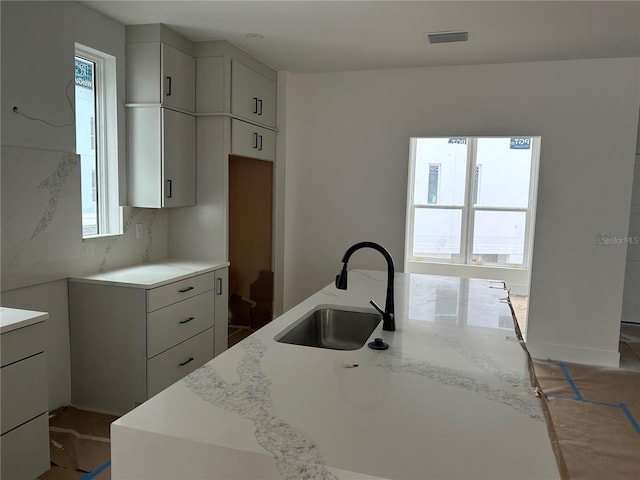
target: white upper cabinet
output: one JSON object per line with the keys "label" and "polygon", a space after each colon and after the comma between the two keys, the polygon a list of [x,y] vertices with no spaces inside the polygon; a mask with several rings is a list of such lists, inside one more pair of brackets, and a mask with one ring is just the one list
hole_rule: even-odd
{"label": "white upper cabinet", "polygon": [[166,108],[156,107],[137,107],[128,109],[128,153],[129,165],[130,205],[135,207],[154,208],[182,207],[195,205],[195,174],[196,152],[195,117]]}
{"label": "white upper cabinet", "polygon": [[195,58],[165,43],[157,42],[136,42],[127,44],[126,56],[127,78],[127,103],[160,103],[166,107],[171,107],[189,112],[195,112]]}
{"label": "white upper cabinet", "polygon": [[235,116],[262,124],[274,128],[276,127],[276,83],[264,76],[235,60],[231,62],[231,113]]}
{"label": "white upper cabinet", "polygon": [[236,155],[270,161],[275,161],[276,149],[276,132],[245,122],[236,119],[232,119],[231,124],[231,153]]}

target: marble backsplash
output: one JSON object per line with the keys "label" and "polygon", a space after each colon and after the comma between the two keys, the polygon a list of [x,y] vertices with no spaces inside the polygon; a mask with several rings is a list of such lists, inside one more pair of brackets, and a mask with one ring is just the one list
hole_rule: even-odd
{"label": "marble backsplash", "polygon": [[[8,146],[2,145],[1,157],[1,290],[5,291],[64,278],[73,275],[102,271],[126,265],[147,262],[167,257],[167,213],[162,210],[123,207],[124,234],[120,235],[82,240],[79,155],[73,153]],[[141,224],[143,234],[136,240],[135,224]]]}

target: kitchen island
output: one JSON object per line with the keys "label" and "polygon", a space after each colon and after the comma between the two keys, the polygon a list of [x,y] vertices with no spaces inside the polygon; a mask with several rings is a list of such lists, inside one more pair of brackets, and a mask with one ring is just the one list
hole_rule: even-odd
{"label": "kitchen island", "polygon": [[330,285],[294,307],[251,336],[114,422],[111,427],[112,479],[348,479],[381,478],[394,479],[551,479],[559,477],[540,401],[530,383],[527,355],[516,337],[504,284],[495,281],[411,274],[395,274],[396,332],[383,332],[381,322],[369,338],[382,338],[390,345],[388,350],[361,349],[342,351],[279,343],[273,338],[318,305],[372,310],[368,300],[382,301],[386,290],[386,272],[350,271],[349,290],[341,291]]}

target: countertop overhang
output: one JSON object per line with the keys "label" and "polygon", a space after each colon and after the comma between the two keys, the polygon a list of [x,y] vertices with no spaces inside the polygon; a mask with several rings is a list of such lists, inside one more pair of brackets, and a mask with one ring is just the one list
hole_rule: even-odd
{"label": "countertop overhang", "polygon": [[349,288],[342,292],[330,284],[252,335],[112,424],[112,479],[174,478],[178,479],[215,478],[355,479],[364,478],[432,479],[559,479],[541,404],[530,382],[527,355],[516,337],[507,293],[502,282],[412,274],[395,274],[396,332],[383,332],[381,322],[369,338],[382,337],[391,347],[379,352],[365,346],[359,350],[341,351],[277,343],[273,337],[319,304],[370,309],[369,299],[384,300],[386,272],[350,271]]}

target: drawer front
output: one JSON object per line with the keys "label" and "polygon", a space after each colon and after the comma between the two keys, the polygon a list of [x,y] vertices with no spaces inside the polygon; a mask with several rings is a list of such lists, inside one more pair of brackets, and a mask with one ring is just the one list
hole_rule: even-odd
{"label": "drawer front", "polygon": [[35,479],[50,468],[49,445],[49,428],[48,413],[44,413],[23,425],[3,435],[0,440],[1,452],[1,464],[0,479]]}
{"label": "drawer front", "polygon": [[187,375],[213,358],[214,338],[213,327],[147,361],[147,399],[153,396]]}
{"label": "drawer front", "polygon": [[214,291],[209,291],[199,295],[154,311],[147,315],[147,358],[151,358],[176,345],[213,326],[214,322],[214,304],[215,298]]}
{"label": "drawer front", "polygon": [[231,146],[231,153],[242,156],[270,161],[274,161],[276,153],[276,132],[256,126],[236,119],[232,119]]}
{"label": "drawer front", "polygon": [[0,410],[1,416],[0,420],[2,434],[26,422],[48,410],[48,382],[46,372],[45,353],[40,353],[36,355],[2,368],[0,372],[1,377],[0,381],[2,394]]}
{"label": "drawer front", "polygon": [[210,272],[205,274],[199,275],[183,280],[152,289],[147,291],[147,311],[150,312],[185,299],[198,295],[214,288],[214,272]]}
{"label": "drawer front", "polygon": [[30,356],[44,351],[45,347],[45,322],[41,322],[7,332],[0,335],[0,351],[1,365],[4,366]]}

